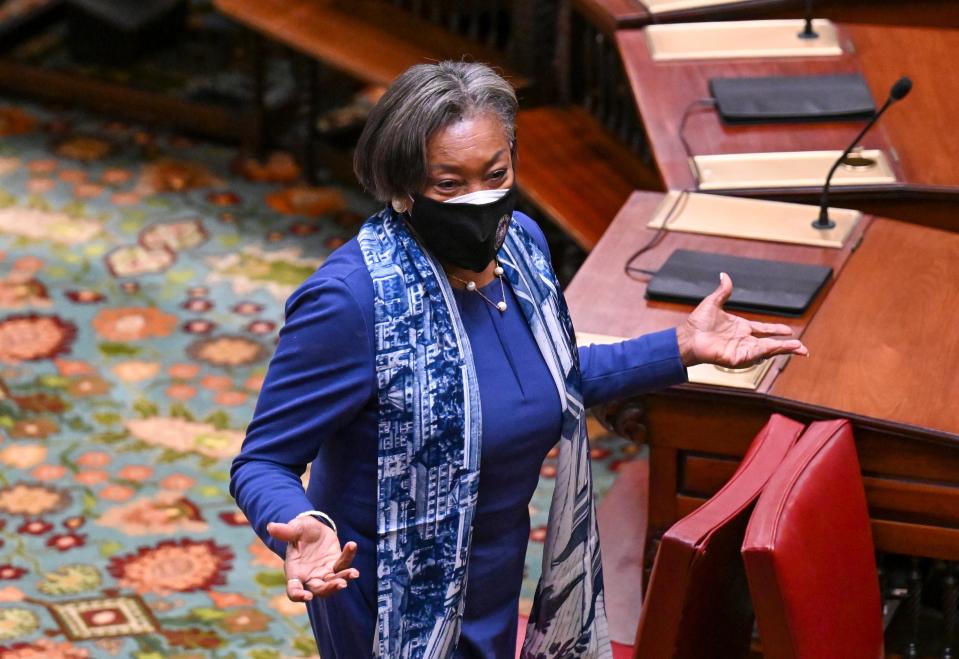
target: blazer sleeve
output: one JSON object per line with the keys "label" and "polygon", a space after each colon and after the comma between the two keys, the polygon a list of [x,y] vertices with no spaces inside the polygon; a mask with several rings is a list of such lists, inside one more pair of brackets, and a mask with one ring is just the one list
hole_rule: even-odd
{"label": "blazer sleeve", "polygon": [[681,361],[675,328],[671,328],[614,344],[581,346],[579,351],[582,379],[582,391],[584,403],[587,407],[637,395],[687,381],[687,372]]}
{"label": "blazer sleeve", "polygon": [[[649,334],[615,344],[583,346],[579,348],[584,403],[587,407],[660,389],[687,381],[687,372],[681,361],[675,328]],[[515,217],[530,234],[546,255],[550,255],[548,244],[542,231],[532,219],[521,213],[516,213]]]}
{"label": "blazer sleeve", "polygon": [[301,479],[307,465],[314,460],[321,446],[353,419],[375,394],[372,336],[355,297],[346,283],[338,278],[323,278],[309,281],[291,296],[286,305],[286,321],[283,327],[239,455],[234,459],[231,470],[230,492],[260,538],[279,555],[285,555],[285,543],[273,540],[266,531],[268,522],[287,522],[298,514],[314,507],[306,496]]}

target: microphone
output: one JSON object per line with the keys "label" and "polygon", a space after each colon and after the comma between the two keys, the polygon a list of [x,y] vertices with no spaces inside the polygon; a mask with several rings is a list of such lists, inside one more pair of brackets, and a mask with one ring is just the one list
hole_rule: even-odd
{"label": "microphone", "polygon": [[798,37],[802,39],[814,39],[819,37],[819,34],[813,30],[812,24],[813,20],[813,0],[806,0],[805,5],[805,10],[804,14],[805,20],[805,25],[802,32],[798,33]]}
{"label": "microphone", "polygon": [[911,91],[913,84],[910,78],[903,76],[894,83],[885,102],[831,167],[825,181],[820,202],[820,210],[818,219],[811,223],[815,229],[828,229],[836,227],[835,222],[828,217],[828,197],[831,179],[839,166],[860,141],[866,133],[878,120],[893,102],[903,99]]}

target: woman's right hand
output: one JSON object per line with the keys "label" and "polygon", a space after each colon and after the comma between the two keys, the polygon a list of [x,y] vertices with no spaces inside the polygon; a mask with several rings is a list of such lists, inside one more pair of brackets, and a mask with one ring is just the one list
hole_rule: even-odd
{"label": "woman's right hand", "polygon": [[311,600],[315,596],[325,598],[345,589],[350,581],[359,577],[359,571],[351,567],[357,550],[356,542],[349,542],[341,548],[337,535],[331,528],[314,517],[303,516],[286,523],[269,523],[266,530],[273,538],[287,543],[286,557],[284,563],[284,569],[287,580],[287,596],[291,601],[304,602]]}

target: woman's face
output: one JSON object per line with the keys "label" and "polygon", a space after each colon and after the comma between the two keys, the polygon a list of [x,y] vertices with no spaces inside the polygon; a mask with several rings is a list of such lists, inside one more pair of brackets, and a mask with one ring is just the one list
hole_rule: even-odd
{"label": "woman's face", "polygon": [[428,180],[422,195],[441,202],[459,196],[485,189],[510,188],[513,184],[513,168],[510,147],[500,119],[489,112],[461,120],[436,132],[427,142]]}

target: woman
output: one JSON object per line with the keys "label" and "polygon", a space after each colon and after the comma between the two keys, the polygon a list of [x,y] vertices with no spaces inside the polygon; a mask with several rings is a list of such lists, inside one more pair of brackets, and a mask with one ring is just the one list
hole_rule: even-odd
{"label": "woman", "polygon": [[[306,602],[322,659],[364,657],[512,657],[515,651],[518,605],[529,526],[528,507],[545,454],[559,442],[560,456],[543,565],[524,648],[527,657],[609,657],[586,434],[584,407],[685,381],[685,366],[706,361],[737,367],[780,353],[806,354],[785,326],[750,323],[720,311],[732,288],[727,276],[681,327],[608,346],[576,348],[566,308],[551,268],[542,231],[526,216],[513,212],[516,96],[508,84],[483,64],[444,62],[412,67],[395,81],[373,110],[356,149],[355,168],[359,181],[385,206],[288,299],[284,328],[241,453],[233,464],[231,491],[260,537],[285,560],[289,599]],[[300,476],[313,462],[308,492],[301,487]]]}

